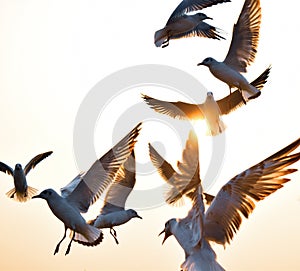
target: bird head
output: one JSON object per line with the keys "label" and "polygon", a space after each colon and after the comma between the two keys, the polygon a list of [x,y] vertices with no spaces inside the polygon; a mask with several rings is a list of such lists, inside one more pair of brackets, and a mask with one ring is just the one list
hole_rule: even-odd
{"label": "bird head", "polygon": [[132,209],[129,209],[128,212],[130,216],[130,217],[134,218],[135,217],[141,219],[142,219],[142,217],[138,215],[136,211]]}
{"label": "bird head", "polygon": [[213,93],[211,92],[207,92],[207,96],[212,96],[213,98]]}
{"label": "bird head", "polygon": [[20,164],[16,164],[15,166],[15,170],[22,170],[22,165]]}
{"label": "bird head", "polygon": [[212,18],[207,16],[206,14],[202,13],[197,13],[193,15],[195,16],[195,17],[202,21],[206,19],[208,19],[212,20]]}
{"label": "bird head", "polygon": [[52,189],[47,189],[43,191],[38,195],[33,196],[32,199],[39,198],[47,200],[56,192]]}
{"label": "bird head", "polygon": [[165,227],[163,231],[159,233],[159,236],[164,233],[165,234],[164,236],[164,240],[163,238],[162,244],[164,244],[164,243],[168,237],[169,237],[174,234],[172,232],[171,230],[172,226],[172,221],[175,221],[175,219],[171,219],[165,223]]}
{"label": "bird head", "polygon": [[198,66],[203,65],[208,67],[215,61],[212,57],[208,57],[206,58],[201,62],[196,65]]}

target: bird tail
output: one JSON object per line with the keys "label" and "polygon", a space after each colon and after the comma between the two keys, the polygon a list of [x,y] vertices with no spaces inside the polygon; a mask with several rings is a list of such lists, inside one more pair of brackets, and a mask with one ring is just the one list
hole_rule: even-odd
{"label": "bird tail", "polygon": [[225,269],[217,262],[215,253],[209,244],[206,240],[202,239],[200,246],[199,244],[200,247],[195,248],[195,250],[191,255],[187,256],[186,260],[181,265],[181,267],[182,271],[225,271]]}
{"label": "bird tail", "polygon": [[28,186],[26,192],[17,192],[15,188],[13,188],[6,193],[6,194],[9,198],[13,198],[15,200],[19,202],[25,202],[29,200],[36,194],[38,190],[32,187]]}
{"label": "bird tail", "polygon": [[206,134],[210,136],[215,136],[221,134],[226,128],[226,126],[222,120],[222,119],[219,118],[217,121],[212,122],[208,120],[206,120],[207,124],[207,130]]}
{"label": "bird tail", "polygon": [[165,28],[161,29],[155,32],[154,38],[154,42],[156,46],[157,47],[161,47],[164,42],[167,38],[167,32]]}
{"label": "bird tail", "polygon": [[84,233],[72,232],[71,233],[71,237],[74,233],[74,241],[86,246],[95,246],[102,242],[103,238],[103,234],[101,230],[95,227],[88,224],[87,223]]}

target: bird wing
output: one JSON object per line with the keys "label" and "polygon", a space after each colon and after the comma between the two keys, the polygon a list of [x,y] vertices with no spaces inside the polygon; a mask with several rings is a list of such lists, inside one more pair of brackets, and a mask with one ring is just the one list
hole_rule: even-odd
{"label": "bird wing", "polygon": [[4,163],[2,162],[0,162],[0,171],[1,171],[12,176],[13,176],[13,169]]}
{"label": "bird wing", "polygon": [[27,175],[31,169],[33,169],[36,165],[47,157],[51,155],[54,152],[50,151],[48,152],[42,153],[36,156],[28,162],[24,169],[25,176],[26,175]]}
{"label": "bird wing", "polygon": [[182,33],[181,33],[174,35],[171,36],[170,39],[178,39],[183,38],[199,36],[197,37],[203,37],[220,40],[225,38],[220,35],[219,35],[221,30],[202,21],[195,27],[195,28],[189,31]]}
{"label": "bird wing", "polygon": [[201,104],[190,104],[182,102],[169,102],[156,99],[149,96],[145,95],[142,94],[142,97],[147,104],[153,109],[157,112],[160,113],[168,115],[173,118],[182,119],[184,120],[189,119],[204,119],[204,115],[202,109],[201,109],[203,105]]}
{"label": "bird wing", "polygon": [[134,186],[136,181],[135,172],[136,168],[135,163],[135,156],[133,150],[131,154],[128,158],[118,171],[113,183],[110,186],[105,196],[104,205],[101,210],[99,214],[105,214],[113,212],[118,211],[124,210],[126,201]]}
{"label": "bird wing", "polygon": [[[242,106],[245,104],[242,94],[239,90],[237,90],[222,99],[218,100],[217,103],[220,109],[221,114],[223,115],[228,114],[233,111]],[[271,67],[268,67],[260,76],[253,81],[252,80],[251,85],[255,87],[256,89],[261,90],[264,86],[268,79]]]}
{"label": "bird wing", "polygon": [[199,172],[200,172],[199,166],[199,162],[198,143],[195,133],[191,131],[184,150],[182,156],[182,162],[177,161],[177,166],[180,172],[181,173],[176,172],[170,164],[162,158],[154,148],[149,143],[149,151],[151,160],[154,166],[157,168],[158,172],[162,177],[171,187],[167,194],[166,199],[167,204],[173,204],[180,200],[184,195],[190,197],[195,188],[199,186],[200,182]]}
{"label": "bird wing", "polygon": [[254,61],[257,50],[258,43],[259,39],[259,34],[261,19],[261,13],[260,0],[245,0],[243,7],[237,22],[233,28],[233,33],[231,42],[229,50],[227,55],[224,61],[227,65],[240,72],[246,72],[246,67]]}
{"label": "bird wing", "polygon": [[242,221],[242,215],[247,218],[255,207],[255,203],[263,199],[282,187],[284,183],[291,180],[282,176],[295,172],[298,169],[287,169],[288,166],[296,162],[300,159],[300,153],[289,155],[292,151],[300,145],[300,137],[298,140],[266,159],[236,176],[223,186],[216,196],[206,213],[204,223],[205,235],[207,239],[224,245],[230,242],[239,228]]}
{"label": "bird wing", "polygon": [[[140,123],[118,143],[110,150],[94,163],[86,173],[78,176],[65,187],[61,189],[62,196],[66,198],[69,202],[78,208],[82,212],[87,212],[90,205],[94,203],[113,180],[121,165],[124,163],[131,153],[136,142],[136,139],[140,131],[141,123]],[[80,181],[76,180],[80,177]]]}
{"label": "bird wing", "polygon": [[228,2],[232,2],[229,0],[183,0],[175,9],[172,13],[167,22],[167,25],[175,19],[189,12],[196,11],[215,5],[221,3]]}

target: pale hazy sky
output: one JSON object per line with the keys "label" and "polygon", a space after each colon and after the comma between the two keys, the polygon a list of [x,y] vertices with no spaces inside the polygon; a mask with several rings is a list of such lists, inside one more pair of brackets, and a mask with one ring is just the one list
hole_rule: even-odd
{"label": "pale hazy sky", "polygon": [[[227,32],[227,41],[217,41],[200,38],[194,38],[172,41],[168,48],[163,49],[154,47],[153,36],[155,31],[163,27],[168,17],[179,1],[106,1],[92,0],[88,1],[0,0],[0,111],[1,125],[0,160],[13,167],[17,163],[25,164],[36,154],[50,150],[54,153],[29,173],[28,184],[40,190],[51,187],[57,190],[65,185],[84,168],[78,168],[73,146],[73,130],[78,109],[84,98],[101,79],[121,69],[140,64],[162,64],[181,69],[195,77],[219,99],[228,94],[227,86],[213,78],[207,69],[195,65],[209,55],[222,61],[227,52],[231,37],[232,26],[237,20],[243,1],[238,0],[206,9],[205,13],[215,19],[211,23]],[[115,244],[108,231],[104,230],[105,238],[100,246],[90,248],[74,243],[69,256],[64,256],[68,240],[62,243],[60,254],[53,256],[54,249],[63,234],[63,225],[49,210],[45,201],[35,200],[22,204],[9,199],[5,194],[13,185],[12,178],[0,173],[1,251],[0,270],[145,270],[178,270],[184,259],[184,254],[174,238],[169,238],[165,245],[161,246],[162,238],[157,237],[168,218],[185,216],[188,208],[175,208],[163,205],[138,211],[144,220],[133,220],[117,229],[120,245]],[[282,6],[282,2],[261,0],[262,14],[261,36],[256,59],[246,76],[250,81],[257,77],[268,65],[272,64],[271,74],[261,97],[223,119],[228,127],[225,134],[226,148],[222,170],[210,193],[214,193],[232,177],[287,145],[300,136],[299,114],[300,80],[298,69],[299,53],[299,38],[296,34],[300,26],[297,3]],[[299,270],[300,174],[291,174],[292,181],[282,189],[259,204],[250,219],[243,222],[240,230],[230,245],[225,248],[215,245],[219,263],[227,270],[235,271],[252,270]],[[112,132],[117,119],[129,108],[141,102],[140,92],[162,99],[173,100],[183,99],[181,94],[151,86],[144,86],[127,90],[122,99],[112,98],[95,129],[95,149],[98,158],[112,146]],[[182,127],[178,120],[168,126],[168,118],[163,118],[164,122],[155,125],[155,120],[146,121],[137,146],[137,159],[140,164],[148,164],[147,143],[157,141],[165,145],[165,156],[174,166],[181,157],[182,146],[177,144],[176,128]],[[199,123],[197,131],[199,138],[201,165],[201,176],[204,176],[211,139],[205,135],[205,126]],[[157,174],[143,174],[141,169],[137,177],[137,187],[142,190],[161,186],[162,182]],[[102,205],[99,200],[85,217],[92,219]],[[200,93],[198,102],[203,102],[204,96]],[[125,123],[124,130],[133,128]],[[105,116],[114,115],[111,121]]]}

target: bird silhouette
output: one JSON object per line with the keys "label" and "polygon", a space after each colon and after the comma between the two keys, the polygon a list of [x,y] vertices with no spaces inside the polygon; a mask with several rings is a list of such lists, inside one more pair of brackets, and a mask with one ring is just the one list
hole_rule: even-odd
{"label": "bird silhouette", "polygon": [[26,177],[30,170],[34,168],[37,164],[53,153],[54,152],[50,151],[38,155],[31,159],[25,167],[24,169],[23,169],[21,164],[16,164],[14,170],[3,162],[0,162],[0,171],[1,171],[8,174],[12,176],[14,181],[14,188],[10,190],[6,193],[7,196],[16,200],[17,201],[21,202],[25,202],[30,199],[32,198],[32,196],[36,194],[38,190],[30,186],[28,186]]}
{"label": "bird silhouette", "polygon": [[67,255],[70,251],[71,245],[73,240],[81,244],[88,246],[94,246],[99,244],[103,238],[103,234],[101,230],[91,225],[87,224],[85,220],[80,213],[84,213],[88,211],[90,205],[94,203],[99,198],[101,194],[109,185],[113,180],[120,167],[130,155],[136,142],[136,139],[140,131],[141,123],[139,123],[136,127],[111,149],[99,159],[95,161],[88,171],[80,174],[71,181],[68,185],[61,189],[61,196],[52,189],[47,189],[32,198],[41,198],[46,200],[49,207],[55,216],[63,222],[65,229],[63,238],[60,240],[55,249],[54,254],[58,253],[61,242],[65,239],[67,229],[71,229],[71,240],[68,245],[65,255]]}

